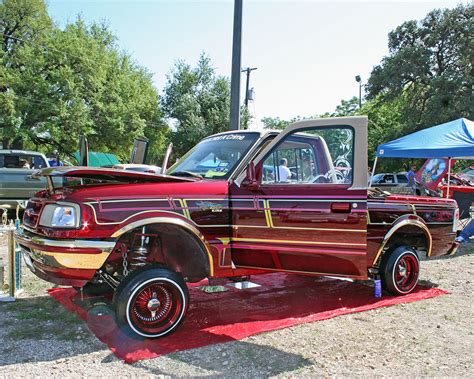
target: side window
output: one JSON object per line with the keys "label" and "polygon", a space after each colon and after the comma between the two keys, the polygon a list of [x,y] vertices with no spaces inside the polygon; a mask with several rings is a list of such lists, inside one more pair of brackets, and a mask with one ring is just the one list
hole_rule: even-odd
{"label": "side window", "polygon": [[394,184],[395,182],[394,175],[390,174],[386,174],[388,175],[385,175],[384,179],[384,183],[390,184]]}
{"label": "side window", "polygon": [[285,183],[297,185],[302,184],[323,184],[327,183],[338,184],[352,184],[353,144],[354,134],[352,129],[347,127],[334,127],[332,128],[316,128],[290,134],[264,158],[262,172],[262,184],[278,184]]}
{"label": "side window", "polygon": [[397,174],[397,179],[398,183],[408,183],[408,180],[406,175],[402,174]]}

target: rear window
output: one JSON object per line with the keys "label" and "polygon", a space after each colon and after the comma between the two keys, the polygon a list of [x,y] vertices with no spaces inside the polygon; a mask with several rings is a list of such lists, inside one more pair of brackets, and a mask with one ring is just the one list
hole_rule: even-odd
{"label": "rear window", "polygon": [[37,155],[21,154],[0,154],[0,168],[13,168],[17,169],[21,168],[28,169],[38,169],[48,167],[43,157]]}

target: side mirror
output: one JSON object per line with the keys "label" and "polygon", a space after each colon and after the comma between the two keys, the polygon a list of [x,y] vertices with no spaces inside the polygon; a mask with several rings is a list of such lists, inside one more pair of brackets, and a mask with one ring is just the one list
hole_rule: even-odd
{"label": "side mirror", "polygon": [[247,167],[246,174],[246,176],[242,183],[242,186],[250,190],[257,190],[260,188],[260,184],[257,179],[256,176],[255,166],[253,161],[251,161]]}

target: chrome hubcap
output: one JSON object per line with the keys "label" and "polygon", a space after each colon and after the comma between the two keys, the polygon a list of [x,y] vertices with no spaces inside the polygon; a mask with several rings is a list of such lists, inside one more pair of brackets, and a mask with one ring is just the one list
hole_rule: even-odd
{"label": "chrome hubcap", "polygon": [[153,293],[153,298],[150,299],[147,304],[147,307],[151,314],[152,318],[154,318],[156,314],[156,311],[160,308],[161,304],[159,300],[156,297],[156,293]]}
{"label": "chrome hubcap", "polygon": [[405,267],[401,265],[399,265],[399,274],[401,277],[405,277],[407,273],[407,271],[406,267]]}

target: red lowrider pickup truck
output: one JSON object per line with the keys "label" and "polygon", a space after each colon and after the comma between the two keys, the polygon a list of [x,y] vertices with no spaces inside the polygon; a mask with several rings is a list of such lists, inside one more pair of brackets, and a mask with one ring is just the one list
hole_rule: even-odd
{"label": "red lowrider pickup truck", "polygon": [[[24,216],[24,228],[16,235],[28,266],[38,277],[57,284],[81,287],[88,291],[113,290],[117,321],[143,337],[161,337],[175,330],[185,316],[189,300],[186,282],[196,282],[203,279],[228,278],[235,280],[253,275],[279,271],[309,275],[323,275],[363,279],[380,277],[386,291],[400,295],[409,294],[418,283],[420,254],[432,257],[447,254],[455,236],[458,212],[455,201],[438,198],[389,195],[380,191],[367,189],[367,117],[306,120],[293,124],[282,132],[237,131],[219,134],[204,139],[163,175],[132,172],[122,170],[67,167],[45,169],[38,174],[47,177],[50,187],[29,200]],[[54,189],[53,177],[81,178],[83,185]]]}

